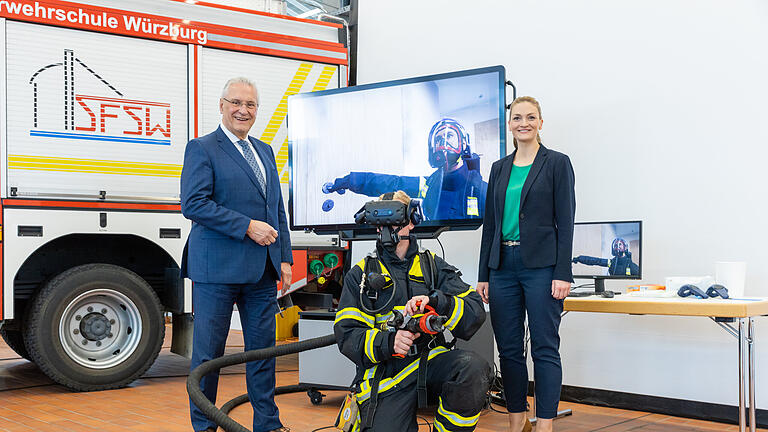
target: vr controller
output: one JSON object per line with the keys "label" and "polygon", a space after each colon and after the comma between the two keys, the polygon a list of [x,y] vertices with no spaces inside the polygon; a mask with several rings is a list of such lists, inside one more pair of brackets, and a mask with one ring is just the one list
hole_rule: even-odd
{"label": "vr controller", "polygon": [[719,284],[712,285],[705,291],[695,285],[689,284],[685,284],[679,288],[677,294],[681,297],[687,297],[692,296],[701,299],[720,297],[728,300],[729,296],[727,288]]}
{"label": "vr controller", "polygon": [[[445,328],[445,324],[448,320],[448,316],[438,315],[432,306],[426,305],[424,314],[418,317],[414,317],[409,315],[405,316],[398,310],[393,310],[393,317],[389,319],[386,323],[382,325],[382,330],[405,330],[414,333],[421,333],[433,336],[443,332]],[[395,357],[405,357],[396,353]],[[412,351],[415,349],[415,346],[410,346]],[[415,304],[420,307],[420,301]]]}
{"label": "vr controller", "polygon": [[393,311],[393,318],[387,321],[386,325],[391,329],[402,330],[406,330],[412,333],[423,333],[431,335],[435,335],[442,332],[445,328],[444,326],[448,319],[446,316],[438,315],[432,308],[428,306],[428,311],[423,315],[417,318],[410,316],[405,316],[400,312],[396,310]]}

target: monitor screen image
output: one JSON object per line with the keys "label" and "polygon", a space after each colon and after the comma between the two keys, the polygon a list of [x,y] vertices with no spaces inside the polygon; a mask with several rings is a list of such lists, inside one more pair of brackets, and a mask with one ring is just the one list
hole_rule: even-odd
{"label": "monitor screen image", "polygon": [[594,278],[641,279],[642,221],[627,221],[625,222],[598,222],[576,223],[574,227],[572,270],[575,278]]}
{"label": "monitor screen image", "polygon": [[385,193],[403,189],[412,198],[420,199],[425,219],[420,228],[445,226],[468,229],[481,225],[491,164],[506,154],[504,68],[496,66],[485,68],[294,95],[288,98],[289,163],[291,167],[289,212],[292,229],[313,229],[319,232],[358,228],[354,225],[354,214],[367,202]]}

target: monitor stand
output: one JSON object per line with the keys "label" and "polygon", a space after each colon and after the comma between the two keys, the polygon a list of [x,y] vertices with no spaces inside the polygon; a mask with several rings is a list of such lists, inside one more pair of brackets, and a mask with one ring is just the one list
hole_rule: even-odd
{"label": "monitor stand", "polygon": [[[596,295],[600,296],[607,292],[605,289],[605,280],[608,277],[598,276],[593,277],[594,283],[594,291],[581,291],[573,292],[568,296],[573,297],[583,297]],[[618,292],[608,291],[615,295],[615,294],[619,294]]]}
{"label": "monitor stand", "polygon": [[604,285],[605,278],[599,277],[595,277],[594,279],[595,291],[594,289],[595,294],[599,294],[605,292],[605,283]]}

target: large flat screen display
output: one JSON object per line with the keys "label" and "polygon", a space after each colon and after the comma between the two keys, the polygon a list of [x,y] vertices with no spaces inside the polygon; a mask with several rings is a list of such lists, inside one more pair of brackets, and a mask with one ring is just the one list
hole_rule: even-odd
{"label": "large flat screen display", "polygon": [[294,95],[288,98],[289,162],[291,166],[289,211],[292,229],[313,229],[319,232],[354,229],[354,215],[365,203],[387,192],[403,190],[413,198],[421,199],[425,220],[420,229],[443,226],[468,229],[481,225],[491,164],[506,154],[504,68],[496,66],[485,68]]}
{"label": "large flat screen display", "polygon": [[588,222],[576,223],[574,227],[572,269],[575,278],[592,278],[597,277],[623,279],[640,279],[642,274],[641,270],[642,226],[642,221],[624,221],[620,222]]}

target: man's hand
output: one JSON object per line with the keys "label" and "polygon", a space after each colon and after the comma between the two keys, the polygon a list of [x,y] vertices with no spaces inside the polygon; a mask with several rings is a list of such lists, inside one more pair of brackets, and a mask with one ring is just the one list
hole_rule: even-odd
{"label": "man's hand", "polygon": [[551,295],[556,299],[563,299],[570,293],[571,283],[569,282],[558,280],[552,280],[552,288]]}
{"label": "man's hand", "polygon": [[275,242],[278,235],[277,231],[271,226],[263,221],[251,220],[247,232],[247,236],[260,245],[267,246]]}
{"label": "man's hand", "polygon": [[487,304],[489,303],[488,295],[489,287],[489,282],[478,282],[476,286],[476,291],[480,296],[483,302]]}
{"label": "man's hand", "polygon": [[[404,308],[404,315],[408,315],[412,316],[418,313],[423,313],[429,301],[429,297],[424,295],[412,297],[406,304]],[[419,304],[417,307],[417,303]]]}
{"label": "man's hand", "polygon": [[292,271],[291,264],[286,262],[281,262],[281,275],[282,287],[281,291],[285,292],[289,289],[292,279]]}
{"label": "man's hand", "polygon": [[395,336],[394,345],[394,349],[395,353],[403,356],[407,355],[413,343],[420,335],[420,333],[415,333],[415,334],[405,330],[398,330]]}

